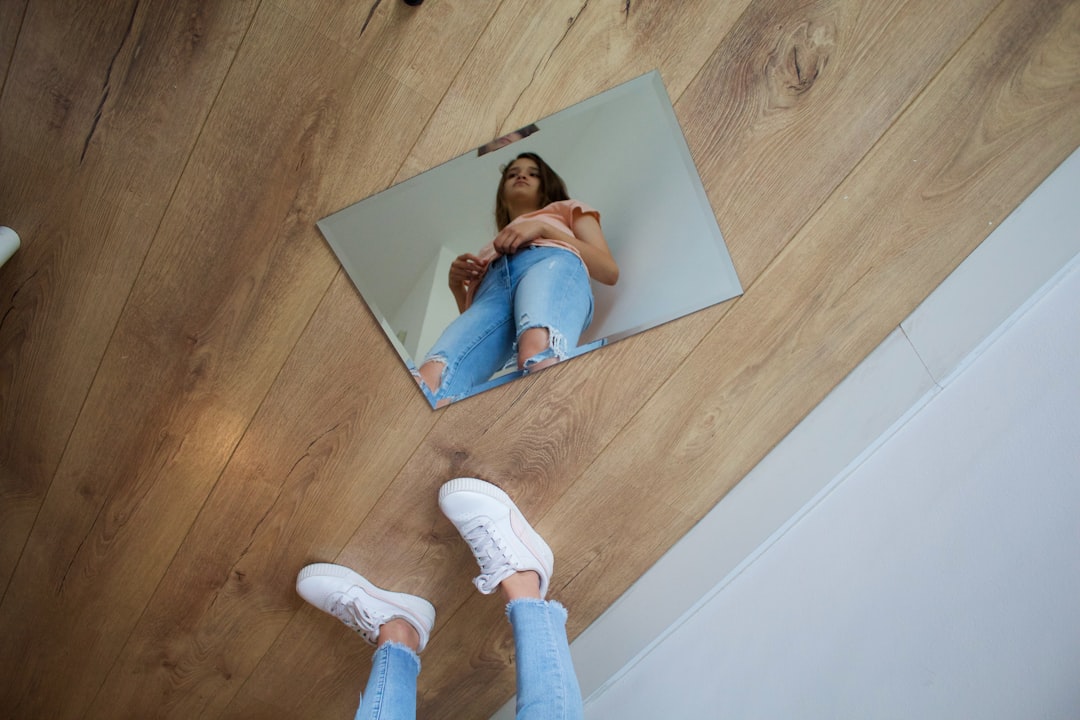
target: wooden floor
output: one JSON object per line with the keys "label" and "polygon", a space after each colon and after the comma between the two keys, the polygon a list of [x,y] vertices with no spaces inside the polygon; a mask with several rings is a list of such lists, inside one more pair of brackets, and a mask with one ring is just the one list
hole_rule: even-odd
{"label": "wooden floor", "polygon": [[[1080,143],[1080,1],[1016,0],[577,0],[477,2],[429,0],[416,9],[395,0],[4,0],[0,5],[0,221],[19,230],[25,245],[0,272],[0,715],[10,718],[350,718],[370,664],[370,648],[294,594],[295,573],[309,561],[338,561],[357,567],[378,583],[431,598],[439,618],[419,682],[421,718],[486,718],[514,692],[512,643],[500,601],[472,589],[473,560],[435,504],[437,486],[454,475],[477,475],[504,485],[548,539],[557,555],[552,595],[570,607],[570,637],[580,633],[734,485]],[[746,291],[742,297],[437,412],[430,411],[314,225],[317,219],[490,139],[657,67],[661,72]]]}

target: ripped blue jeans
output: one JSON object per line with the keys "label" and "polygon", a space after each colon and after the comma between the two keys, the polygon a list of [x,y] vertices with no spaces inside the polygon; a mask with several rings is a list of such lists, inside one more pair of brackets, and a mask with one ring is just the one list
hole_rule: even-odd
{"label": "ripped blue jeans", "polygon": [[[535,599],[518,599],[508,603],[506,612],[512,626],[515,644],[517,689],[516,720],[581,720],[584,711],[581,691],[573,665],[565,628],[567,617],[566,609],[558,602]],[[394,642],[382,644],[375,653],[371,672],[354,720],[416,720],[417,681],[421,666],[419,658],[409,647]]]}
{"label": "ripped blue jeans", "polygon": [[523,332],[532,328],[545,328],[549,335],[548,349],[525,360],[523,370],[526,374],[531,366],[550,358],[567,359],[576,347],[581,334],[592,321],[593,297],[587,271],[581,259],[571,252],[562,248],[530,246],[512,255],[500,257],[490,263],[470,307],[445,329],[423,361],[436,360],[443,364],[440,384],[436,392],[429,392],[424,383],[420,383],[433,407],[442,399],[457,400],[469,394],[472,388],[485,382],[496,372],[515,362],[518,340]]}

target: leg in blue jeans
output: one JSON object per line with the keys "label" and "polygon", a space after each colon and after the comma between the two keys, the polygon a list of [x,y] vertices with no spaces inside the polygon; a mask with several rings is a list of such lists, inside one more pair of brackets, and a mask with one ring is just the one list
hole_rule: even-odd
{"label": "leg in blue jeans", "polygon": [[[516,653],[517,695],[517,720],[580,720],[583,716],[583,706],[579,687],[572,663],[565,628],[567,612],[559,602],[523,597],[509,601],[506,612],[513,629]],[[420,661],[416,653],[405,644],[389,642],[379,646],[355,720],[413,720],[416,716],[416,692]]]}
{"label": "leg in blue jeans", "polygon": [[355,716],[357,720],[412,720],[416,713],[417,678],[421,667],[418,655],[426,646],[435,622],[435,609],[428,601],[418,596],[382,589],[349,567],[327,563],[314,563],[303,568],[297,578],[296,588],[299,595],[318,609],[336,618],[370,644],[377,647],[367,685],[361,704]]}
{"label": "leg in blue jeans", "polygon": [[554,557],[550,547],[528,522],[509,496],[498,487],[479,479],[465,477],[448,481],[440,490],[439,500],[442,511],[451,520],[473,552],[482,572],[473,582],[484,595],[500,591],[507,601],[507,614],[513,628],[517,661],[517,720],[579,719],[583,717],[583,705],[569,650],[565,626],[567,616],[565,608],[559,603],[545,600],[554,566]]}
{"label": "leg in blue jeans", "polygon": [[517,720],[580,720],[583,716],[583,704],[579,686],[572,663],[565,628],[567,614],[565,608],[557,602],[537,599],[522,598],[511,601],[507,607],[507,614],[513,627],[516,655],[517,697]]}
{"label": "leg in blue jeans", "polygon": [[[580,258],[565,249],[546,247],[529,247],[511,256],[503,256],[491,263],[470,307],[446,328],[428,353],[419,369],[410,368],[432,406],[438,407],[466,396],[476,387],[484,383],[516,355],[519,370],[537,370],[569,357],[583,331],[592,320],[593,299],[587,271]],[[429,376],[437,372],[437,381]]]}
{"label": "leg in blue jeans", "polygon": [[566,359],[577,346],[581,334],[592,321],[593,298],[587,270],[580,259],[568,251],[551,248],[538,248],[535,252],[541,257],[523,273],[514,291],[514,314],[517,338],[516,349],[519,370],[534,372]]}
{"label": "leg in blue jeans", "polygon": [[[528,522],[510,498],[498,487],[479,479],[466,477],[448,481],[439,490],[439,506],[472,550],[482,572],[473,582],[484,595],[500,591],[507,600],[507,614],[513,629],[517,659],[518,720],[580,720],[583,716],[583,705],[568,646],[565,608],[557,602],[545,600],[554,564],[552,550]],[[413,720],[416,714],[417,682],[420,666],[418,654],[425,649],[435,622],[435,608],[423,597],[382,589],[348,567],[319,562],[302,568],[297,578],[297,594],[323,612],[332,615],[377,648],[368,682],[355,720]]]}
{"label": "leg in blue jeans", "polygon": [[420,661],[415,651],[402,643],[388,642],[379,646],[375,654],[371,671],[355,720],[414,720],[416,716],[417,679],[420,669]]}

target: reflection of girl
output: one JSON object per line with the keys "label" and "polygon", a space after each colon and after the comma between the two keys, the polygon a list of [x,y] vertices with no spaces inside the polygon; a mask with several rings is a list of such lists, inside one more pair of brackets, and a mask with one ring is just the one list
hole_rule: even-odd
{"label": "reflection of girl", "polygon": [[620,274],[601,231],[598,211],[568,197],[563,181],[538,155],[523,152],[504,170],[496,197],[496,223],[499,231],[494,240],[475,254],[462,254],[450,265],[449,282],[461,315],[443,332],[418,371],[418,381],[436,407],[460,398],[500,369],[516,353],[518,370],[531,373],[567,358],[591,320],[593,305],[589,277],[612,286]]}

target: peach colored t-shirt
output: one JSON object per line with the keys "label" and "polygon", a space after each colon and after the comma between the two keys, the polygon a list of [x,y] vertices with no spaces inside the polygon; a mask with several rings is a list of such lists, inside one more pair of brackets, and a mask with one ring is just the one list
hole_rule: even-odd
{"label": "peach colored t-shirt", "polygon": [[[539,210],[521,215],[509,223],[507,227],[526,220],[539,220],[575,237],[573,226],[576,219],[583,215],[593,215],[599,223],[600,215],[598,211],[578,201],[571,199],[552,203]],[[558,240],[539,238],[530,245],[540,247],[557,247],[569,250],[581,260],[580,252],[573,245]],[[492,240],[477,252],[477,256],[486,266],[500,255],[495,251]],[[470,285],[466,298],[466,308],[471,304],[474,292],[483,278],[482,274],[479,279]]]}

